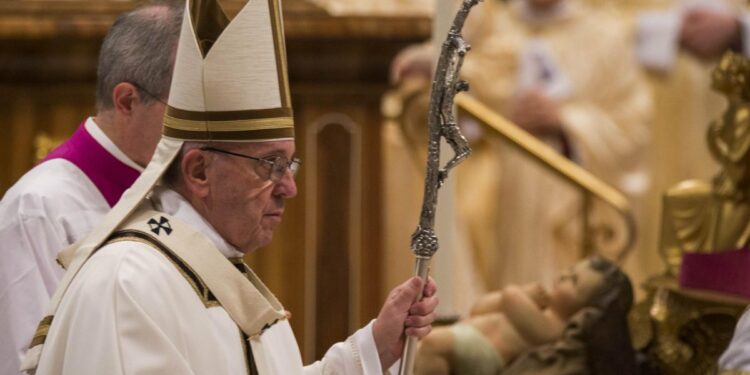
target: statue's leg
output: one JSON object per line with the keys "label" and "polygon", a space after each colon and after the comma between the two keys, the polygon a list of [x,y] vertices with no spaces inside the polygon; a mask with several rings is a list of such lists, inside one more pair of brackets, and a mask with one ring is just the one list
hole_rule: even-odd
{"label": "statue's leg", "polygon": [[415,375],[449,375],[451,372],[450,359],[452,357],[454,348],[454,337],[452,331],[447,327],[439,327],[435,329],[421,341],[417,353],[415,364]]}

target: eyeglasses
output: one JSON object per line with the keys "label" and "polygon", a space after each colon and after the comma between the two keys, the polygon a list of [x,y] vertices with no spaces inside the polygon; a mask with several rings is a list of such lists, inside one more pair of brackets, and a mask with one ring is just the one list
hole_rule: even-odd
{"label": "eyeglasses", "polygon": [[146,89],[141,85],[135,82],[129,81],[122,81],[128,83],[129,83],[134,86],[140,91],[141,91],[150,97],[159,102],[165,105],[165,106],[168,105],[162,98],[154,94],[148,90]]}
{"label": "eyeglasses", "polygon": [[260,177],[275,183],[281,180],[284,176],[287,170],[291,171],[292,177],[295,177],[300,168],[302,163],[300,159],[295,157],[290,160],[283,156],[271,156],[263,158],[256,157],[237,153],[208,146],[204,146],[199,148],[202,150],[225,154],[253,160],[259,162],[262,169],[256,171]]}

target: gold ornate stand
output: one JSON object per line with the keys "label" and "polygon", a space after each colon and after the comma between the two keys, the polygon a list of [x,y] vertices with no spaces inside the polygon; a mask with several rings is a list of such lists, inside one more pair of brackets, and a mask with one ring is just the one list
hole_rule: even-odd
{"label": "gold ornate stand", "polygon": [[750,301],[742,296],[734,296],[718,291],[689,289],[680,286],[678,282],[684,254],[692,253],[710,253],[747,248],[750,241],[750,203],[746,193],[750,185],[750,87],[750,60],[728,52],[712,75],[714,89],[724,94],[728,102],[727,109],[721,117],[710,124],[707,134],[708,145],[713,155],[722,165],[722,169],[711,183],[700,181],[684,181],[665,193],[662,217],[660,252],[666,266],[665,273],[646,282],[648,299],[636,306],[630,317],[631,333],[636,349],[646,353],[664,375],[696,374],[716,374],[718,359],[730,342],[736,323]]}

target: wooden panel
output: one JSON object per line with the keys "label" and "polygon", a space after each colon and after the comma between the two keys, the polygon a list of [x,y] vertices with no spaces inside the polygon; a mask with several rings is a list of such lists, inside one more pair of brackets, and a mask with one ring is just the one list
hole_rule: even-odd
{"label": "wooden panel", "polygon": [[[350,289],[352,285],[349,278],[351,270],[350,237],[357,223],[353,218],[353,209],[351,169],[352,136],[345,127],[338,124],[324,124],[317,134],[315,154],[317,158],[315,180],[316,220],[315,241],[313,250],[315,254],[315,284],[315,316],[320,323],[316,327],[316,358],[320,358],[331,345],[347,336],[350,322]],[[337,317],[337,319],[321,319],[326,316]]]}
{"label": "wooden panel", "polygon": [[20,176],[33,166],[37,159],[37,138],[44,137],[57,142],[67,138],[93,110],[93,83],[59,85],[53,84],[34,87],[0,83],[0,102],[4,103],[0,109],[0,114],[4,120],[2,135],[2,147],[0,151],[0,158],[3,164],[0,170],[0,193],[4,193]]}

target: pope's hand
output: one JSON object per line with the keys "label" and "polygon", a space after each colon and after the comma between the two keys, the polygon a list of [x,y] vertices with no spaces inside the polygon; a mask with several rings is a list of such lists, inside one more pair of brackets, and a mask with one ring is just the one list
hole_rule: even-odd
{"label": "pope's hand", "polygon": [[537,136],[558,134],[561,130],[560,112],[558,102],[547,96],[539,90],[533,89],[519,93],[513,98],[510,104],[510,119],[517,125],[529,132]]}
{"label": "pope's hand", "polygon": [[422,289],[423,280],[415,276],[391,291],[378,316],[373,326],[373,334],[383,369],[388,369],[400,358],[405,342],[404,334],[420,338],[426,336],[432,329],[432,324],[435,319],[435,309],[438,303],[438,299],[436,295],[437,286],[431,278],[426,285],[422,293],[423,299],[418,302],[414,302]]}
{"label": "pope's hand", "polygon": [[681,45],[687,50],[700,58],[709,59],[718,57],[725,51],[735,45],[740,47],[741,39],[741,27],[739,21],[732,14],[726,14],[705,9],[695,9],[687,12],[684,16],[680,38]]}

